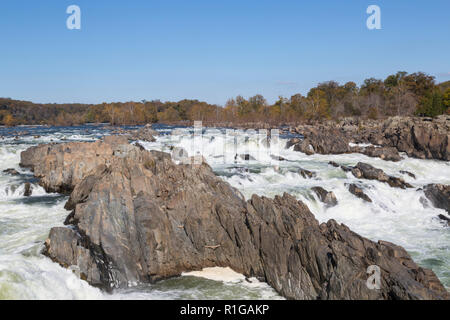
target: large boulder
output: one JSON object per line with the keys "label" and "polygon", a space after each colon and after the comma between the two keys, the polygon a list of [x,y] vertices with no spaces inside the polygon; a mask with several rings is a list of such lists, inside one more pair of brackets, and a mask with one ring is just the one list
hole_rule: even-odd
{"label": "large boulder", "polygon": [[131,133],[131,138],[135,140],[140,140],[149,142],[153,142],[157,140],[153,137],[160,135],[159,134],[156,130],[154,130],[150,124],[147,124],[147,125]]}
{"label": "large boulder", "polygon": [[356,166],[352,168],[352,174],[357,178],[362,178],[370,180],[377,180],[388,184],[392,187],[395,187],[404,189],[409,188],[413,186],[406,182],[401,178],[387,175],[382,169],[376,168],[369,164],[365,163],[359,162]]}
{"label": "large boulder", "polygon": [[407,117],[396,117],[390,118],[381,123],[377,129],[377,133],[367,137],[372,143],[395,147],[398,151],[407,153],[409,156],[418,158],[429,159],[450,160],[450,146],[449,142],[450,138],[450,124],[449,117],[444,115],[437,118],[432,121],[425,121],[426,119]]}
{"label": "large boulder", "polygon": [[74,186],[80,182],[88,173],[102,164],[107,164],[114,155],[119,155],[126,148],[130,146],[126,136],[106,136],[101,140],[94,142],[74,142],[58,144],[45,144],[32,147],[21,153],[21,157],[20,166],[28,168],[33,171],[35,176],[41,178],[40,183],[47,192],[56,192],[68,194],[73,190]]}
{"label": "large boulder", "polygon": [[[78,268],[82,278],[94,285],[106,288],[126,287],[131,284],[151,282],[179,275],[183,272],[216,266],[228,267],[249,277],[256,277],[266,282],[286,298],[295,299],[447,299],[448,294],[433,272],[416,265],[404,249],[388,242],[373,242],[356,234],[333,220],[319,224],[306,205],[287,194],[271,199],[254,195],[246,202],[239,192],[214,174],[206,162],[198,165],[175,164],[166,153],[144,150],[136,146],[124,145],[107,160],[88,172],[81,172],[82,178],[75,184],[67,207],[72,210],[67,220],[68,227],[53,227],[45,244],[45,254],[65,267]],[[53,171],[63,172],[77,166],[81,157],[66,157],[66,162],[57,161],[45,172],[40,170],[39,177],[48,180]],[[376,264],[381,270],[379,291],[367,287],[367,268]],[[64,156],[66,146],[60,145],[39,161],[45,161]],[[78,147],[86,158],[97,151],[90,146],[106,147],[100,142]],[[70,149],[72,153],[79,153],[74,149]]]}
{"label": "large boulder", "polygon": [[446,210],[450,215],[450,185],[434,184],[430,184],[426,186],[425,185],[424,191],[425,195],[431,202],[435,207]]}

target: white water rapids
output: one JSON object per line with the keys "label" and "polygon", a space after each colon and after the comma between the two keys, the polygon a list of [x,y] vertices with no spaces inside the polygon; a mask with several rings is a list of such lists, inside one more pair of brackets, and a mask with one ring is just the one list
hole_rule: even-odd
{"label": "white water rapids", "polygon": [[[288,192],[305,202],[320,222],[334,219],[349,226],[352,230],[375,241],[380,239],[390,241],[405,247],[419,265],[433,269],[445,286],[450,288],[450,228],[445,226],[437,216],[446,212],[431,206],[419,188],[430,183],[450,184],[450,166],[448,162],[407,158],[396,163],[358,154],[310,156],[283,148],[288,139],[280,139],[275,151],[262,142],[261,136],[250,136],[235,147],[232,137],[227,138],[208,128],[201,139],[202,154],[218,175],[238,189],[248,198],[254,193],[271,197]],[[152,285],[141,285],[107,294],[79,279],[70,271],[63,268],[40,254],[45,239],[51,227],[61,226],[68,213],[63,207],[67,197],[47,193],[34,181],[32,197],[23,197],[24,183],[32,177],[30,172],[19,168],[20,152],[33,145],[55,141],[94,140],[107,131],[98,126],[83,126],[70,128],[23,127],[15,130],[29,131],[29,134],[16,138],[14,133],[0,127],[0,134],[5,136],[0,141],[0,299],[261,299],[281,298],[268,286],[253,279],[249,282],[231,270],[214,268],[187,274]],[[405,190],[393,188],[381,182],[358,179],[328,164],[329,160],[346,165],[354,165],[358,162],[365,162],[383,170],[388,174],[402,177],[415,188]],[[155,143],[139,142],[147,148],[168,151],[170,146],[182,147],[190,153],[193,138],[190,134],[170,135],[171,127],[162,126],[158,128],[162,134]],[[334,207],[325,207],[310,190],[315,185],[335,193],[339,203]],[[357,183],[374,202],[368,203],[356,197],[347,190],[346,183]],[[317,178],[305,179],[297,173],[300,168],[317,172]],[[11,176],[1,171],[12,167],[20,172],[21,176]],[[236,154],[250,154],[252,160],[246,161],[234,158]],[[416,179],[399,173],[400,169],[415,173]],[[283,157],[287,161],[274,161],[269,154]],[[245,137],[244,132],[238,132],[239,137]]]}

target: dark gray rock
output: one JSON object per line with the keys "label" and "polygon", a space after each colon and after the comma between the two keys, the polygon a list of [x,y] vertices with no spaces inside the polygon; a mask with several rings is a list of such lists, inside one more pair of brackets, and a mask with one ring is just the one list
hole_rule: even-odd
{"label": "dark gray rock", "polygon": [[383,170],[374,167],[369,164],[360,162],[352,169],[352,174],[357,178],[362,178],[372,180],[377,180],[381,182],[388,183],[392,187],[403,188],[401,189],[409,188],[413,188],[410,184],[405,182],[402,178],[395,177],[387,175]]}
{"label": "dark gray rock", "polygon": [[436,184],[430,184],[426,186],[425,185],[424,190],[425,196],[429,199],[432,204],[437,208],[443,209],[447,211],[447,213],[450,213],[450,186],[448,185]]}
{"label": "dark gray rock", "polygon": [[30,182],[26,182],[24,186],[24,196],[28,197],[32,195],[32,191],[33,189]]}
{"label": "dark gray rock", "polygon": [[3,170],[3,174],[4,173],[15,176],[16,175],[20,175],[20,173],[16,170],[13,168],[10,168]]}
{"label": "dark gray rock", "polygon": [[[98,152],[92,146],[108,149],[103,143],[74,147],[70,144],[51,146],[47,156],[39,160],[45,163],[51,159],[63,157],[68,146],[73,154],[65,162],[55,161],[53,167],[42,166],[49,171],[38,171],[42,180],[64,183],[75,183],[68,206],[72,211],[67,222],[72,224],[67,228],[53,227],[45,244],[45,254],[65,267],[78,268],[83,279],[96,286],[107,288],[125,287],[131,282],[150,283],[189,271],[215,266],[228,267],[249,277],[256,277],[266,282],[288,299],[446,299],[449,295],[433,272],[417,266],[404,249],[388,242],[380,241],[376,243],[360,236],[333,220],[319,224],[306,205],[287,194],[271,199],[254,195],[246,202],[238,191],[216,176],[206,163],[199,165],[175,165],[168,154],[143,150],[135,146],[124,145],[110,155],[106,163],[99,162],[98,166],[88,171],[79,171],[79,178],[52,179],[47,176],[58,172],[68,173],[79,165],[78,151],[89,159]],[[382,269],[380,291],[367,288],[367,267],[377,265]],[[33,155],[28,155],[30,159],[38,159]],[[42,149],[33,149],[39,154]]]}
{"label": "dark gray rock", "polygon": [[329,206],[333,206],[337,205],[337,200],[335,195],[332,191],[328,191],[321,187],[315,187],[311,188],[318,196],[320,200]]}
{"label": "dark gray rock", "polygon": [[412,173],[408,171],[402,170],[398,171],[402,174],[408,175],[409,176],[415,179],[416,179],[416,178],[415,174]]}
{"label": "dark gray rock", "polygon": [[302,177],[306,179],[310,179],[316,177],[317,174],[314,172],[304,169],[300,168],[300,170],[298,172]]}
{"label": "dark gray rock", "polygon": [[448,226],[450,226],[450,218],[447,217],[441,214],[437,216],[442,220],[445,221]]}
{"label": "dark gray rock", "polygon": [[349,184],[348,187],[349,187],[349,191],[356,196],[361,199],[368,202],[372,202],[372,201],[363,191],[363,190],[354,184]]}

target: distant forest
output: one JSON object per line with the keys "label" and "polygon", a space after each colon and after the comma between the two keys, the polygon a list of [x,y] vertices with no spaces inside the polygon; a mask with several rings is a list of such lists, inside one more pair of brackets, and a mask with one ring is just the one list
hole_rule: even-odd
{"label": "distant forest", "polygon": [[411,73],[399,72],[383,79],[367,78],[359,88],[354,82],[348,82],[342,85],[334,81],[320,83],[309,91],[307,95],[296,94],[288,98],[280,96],[274,104],[268,104],[265,98],[259,94],[247,99],[241,96],[228,100],[224,107],[195,100],[183,100],[176,102],[162,102],[158,100],[149,101],[106,103],[92,105],[84,104],[41,104],[4,98],[0,98],[0,124],[10,126],[25,124],[35,124],[67,126],[88,123],[109,123],[113,125],[142,124],[159,122],[170,123],[182,121],[201,120],[207,122],[256,122],[261,121],[271,123],[301,122],[311,120],[339,119],[343,117],[360,117],[374,119],[398,115],[404,116],[411,115],[433,117],[442,114],[450,114],[450,80],[436,85],[434,77],[421,72]]}

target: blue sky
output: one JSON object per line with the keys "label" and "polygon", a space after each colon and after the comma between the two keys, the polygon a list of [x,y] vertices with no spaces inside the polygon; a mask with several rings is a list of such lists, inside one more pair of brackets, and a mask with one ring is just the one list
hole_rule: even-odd
{"label": "blue sky", "polygon": [[[364,79],[372,76],[382,78],[399,70],[411,72],[423,71],[436,76],[437,82],[450,80],[450,0],[418,1],[409,0],[369,1],[332,0],[301,1],[231,0],[227,1],[165,0],[161,1],[47,0],[34,1],[16,0],[1,0],[0,5],[0,96],[39,102],[70,102],[93,103],[147,99],[178,100],[185,98],[195,98],[213,103],[224,104],[228,98],[241,94],[246,97],[259,93],[272,102],[280,95],[288,97],[295,93],[305,93],[320,81],[335,80],[341,83],[352,80],[360,84]],[[376,3],[381,9],[382,30],[368,30],[366,26],[366,7]],[[66,8],[74,3],[81,8],[81,30],[67,30],[66,25]]]}

